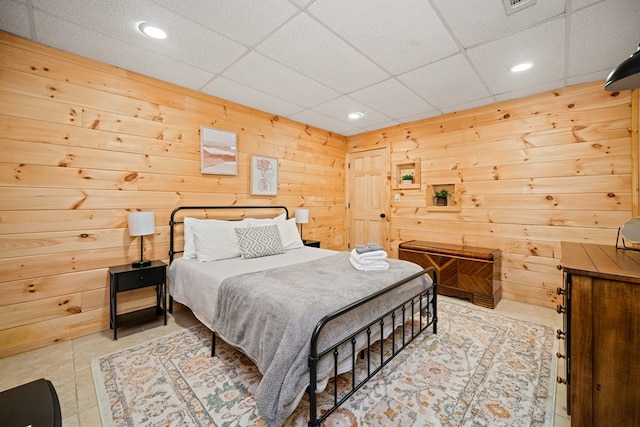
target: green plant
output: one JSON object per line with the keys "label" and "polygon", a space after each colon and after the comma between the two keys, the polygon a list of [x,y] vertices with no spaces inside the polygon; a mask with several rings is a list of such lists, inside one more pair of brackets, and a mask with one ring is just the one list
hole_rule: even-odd
{"label": "green plant", "polygon": [[414,177],[413,174],[406,174],[402,175],[402,180],[413,180]]}
{"label": "green plant", "polygon": [[439,199],[447,199],[447,198],[451,193],[446,189],[441,189],[441,190],[434,193],[434,196]]}

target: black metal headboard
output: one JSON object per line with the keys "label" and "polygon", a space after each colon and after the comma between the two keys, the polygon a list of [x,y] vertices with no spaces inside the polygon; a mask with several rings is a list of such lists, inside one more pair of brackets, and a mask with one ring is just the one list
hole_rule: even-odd
{"label": "black metal headboard", "polygon": [[173,262],[174,255],[185,252],[184,250],[176,251],[175,248],[175,226],[177,225],[184,224],[184,220],[176,220],[176,217],[179,212],[186,211],[190,211],[194,212],[198,211],[201,213],[197,217],[204,219],[217,219],[240,220],[249,216],[240,216],[232,218],[215,218],[215,216],[211,216],[206,212],[211,210],[220,212],[221,211],[234,211],[243,210],[255,212],[256,211],[271,212],[279,210],[284,210],[287,219],[289,219],[289,212],[286,206],[235,206],[183,206],[175,208],[170,215],[170,244],[169,255],[170,263]]}

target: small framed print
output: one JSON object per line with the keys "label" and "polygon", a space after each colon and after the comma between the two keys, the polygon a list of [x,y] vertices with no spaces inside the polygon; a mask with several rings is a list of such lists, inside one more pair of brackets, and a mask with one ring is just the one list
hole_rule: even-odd
{"label": "small framed print", "polygon": [[235,132],[227,131],[201,126],[200,130],[201,142],[201,174],[238,175],[237,142],[237,136]]}
{"label": "small framed print", "polygon": [[251,158],[251,194],[261,196],[273,196],[277,195],[278,179],[278,160],[274,158],[252,155]]}

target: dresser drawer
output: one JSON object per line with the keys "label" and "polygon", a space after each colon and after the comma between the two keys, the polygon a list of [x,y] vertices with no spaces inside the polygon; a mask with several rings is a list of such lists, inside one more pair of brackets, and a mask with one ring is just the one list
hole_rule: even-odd
{"label": "dresser drawer", "polygon": [[152,285],[161,284],[165,282],[166,274],[166,268],[164,266],[160,267],[136,270],[120,273],[116,275],[115,284],[116,287],[115,292],[120,292],[144,287]]}

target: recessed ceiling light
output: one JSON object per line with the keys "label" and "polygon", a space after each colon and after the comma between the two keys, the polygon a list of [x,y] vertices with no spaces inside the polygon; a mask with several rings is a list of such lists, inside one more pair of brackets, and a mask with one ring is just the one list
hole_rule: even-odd
{"label": "recessed ceiling light", "polygon": [[513,72],[521,72],[527,70],[531,68],[533,64],[529,62],[525,62],[525,63],[518,64],[512,67],[511,70]]}
{"label": "recessed ceiling light", "polygon": [[353,112],[348,114],[348,118],[352,120],[357,120],[363,117],[364,115],[363,113],[359,112]]}
{"label": "recessed ceiling light", "polygon": [[167,33],[155,24],[148,22],[142,22],[138,23],[138,28],[140,32],[152,38],[157,39],[163,39],[167,38]]}

